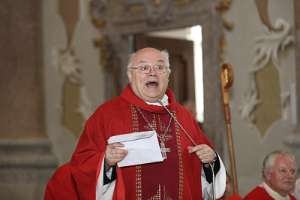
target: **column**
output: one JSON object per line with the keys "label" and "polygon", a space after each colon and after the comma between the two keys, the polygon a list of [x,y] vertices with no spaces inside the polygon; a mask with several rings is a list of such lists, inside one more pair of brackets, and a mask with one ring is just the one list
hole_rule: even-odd
{"label": "column", "polygon": [[41,38],[41,1],[37,0],[16,1],[6,0],[2,0],[0,6],[0,53],[1,57],[0,62],[0,155],[0,189],[1,199],[6,199],[15,200],[19,199],[26,200],[38,200],[43,199],[44,188],[46,183],[56,166],[56,160],[51,151],[51,146],[45,132],[43,93]]}

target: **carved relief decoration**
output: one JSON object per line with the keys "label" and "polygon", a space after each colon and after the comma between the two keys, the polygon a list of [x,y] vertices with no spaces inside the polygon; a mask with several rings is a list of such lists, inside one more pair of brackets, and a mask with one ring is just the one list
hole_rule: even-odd
{"label": "carved relief decoration", "polygon": [[90,8],[89,6],[90,11],[89,11],[91,18],[91,20],[96,27],[101,28],[105,26],[106,24],[107,6],[107,1],[105,0],[99,0],[95,1],[91,1],[90,4]]}
{"label": "carved relief decoration", "polygon": [[104,35],[102,37],[98,37],[95,41],[95,46],[99,48],[101,53],[100,54],[100,62],[104,69],[106,73],[110,75],[107,81],[110,81],[114,91],[109,93],[113,96],[120,94],[122,89],[121,84],[121,64],[120,59],[117,55],[110,38],[108,36]]}
{"label": "carved relief decoration", "polygon": [[174,5],[174,1],[172,0],[163,0],[165,1],[155,0],[151,1],[147,0],[127,0],[127,6],[129,6],[129,7],[135,4],[143,4],[143,9],[145,13],[147,23],[150,25],[155,26],[159,24],[162,24],[172,20],[173,19],[171,11]]}
{"label": "carved relief decoration", "polygon": [[79,20],[79,0],[59,0],[59,4],[58,13],[63,21],[65,26],[67,42],[66,43],[66,47],[64,49],[60,49],[54,50],[55,53],[53,54],[54,66],[58,72],[63,75],[62,96],[61,105],[62,103],[62,122],[63,126],[73,133],[77,137],[80,135],[84,121],[86,120],[91,113],[92,108],[86,92],[82,77],[80,61],[76,55],[76,53],[72,43],[77,25]]}
{"label": "carved relief decoration", "polygon": [[[234,28],[234,23],[231,21],[230,21],[224,17],[224,14],[229,10],[231,5],[232,5],[232,0],[222,0],[216,5],[216,9],[220,14],[222,17],[222,24],[224,28],[224,31],[232,31]],[[226,35],[225,37],[225,32],[224,32],[221,37],[219,47],[220,45],[220,63],[226,62],[225,61],[225,51],[227,44]]]}
{"label": "carved relief decoration", "polygon": [[79,18],[79,0],[59,0],[59,7],[58,12],[62,19],[63,20],[66,32],[67,40],[67,45],[66,49],[67,49],[71,48],[71,44],[73,37]]}
{"label": "carved relief decoration", "polygon": [[254,0],[256,5],[257,10],[262,23],[267,27],[269,31],[280,31],[281,29],[281,27],[280,26],[276,26],[274,27],[271,22],[268,11],[268,5],[269,1],[267,0]]}
{"label": "carved relief decoration", "polygon": [[[240,111],[242,118],[249,122],[250,125],[255,125],[260,130],[260,134],[264,136],[269,127],[277,120],[287,118],[287,110],[290,106],[287,100],[289,96],[288,92],[281,91],[280,82],[281,84],[280,75],[281,67],[280,65],[279,54],[286,50],[288,46],[294,43],[294,37],[291,31],[291,25],[283,19],[277,19],[274,25],[271,24],[267,10],[267,5],[268,1],[255,1],[258,8],[259,15],[264,25],[267,27],[267,31],[255,39],[255,47],[254,45],[255,55],[253,61],[253,67],[249,72],[250,83],[249,88],[245,93],[243,98],[243,102],[240,108]],[[269,120],[258,119],[263,116],[263,118]],[[272,83],[268,88],[265,86]]]}
{"label": "carved relief decoration", "polygon": [[[100,48],[101,65],[106,71],[106,76],[111,77],[107,80],[108,85],[112,85],[114,91],[107,94],[107,98],[120,93],[122,86],[124,86],[126,82],[126,71],[124,67],[127,60],[127,56],[130,50],[130,46],[128,40],[130,36],[138,33],[184,27],[187,26],[210,23],[212,23],[204,20],[210,17],[212,9],[217,1],[213,0],[201,0],[199,1],[193,0],[117,0],[113,1],[101,0],[90,0],[90,9],[91,19],[93,23],[99,30],[99,36],[95,41],[95,45]],[[107,87],[105,91],[112,91]]]}
{"label": "carved relief decoration", "polygon": [[59,50],[55,50],[53,56],[54,63],[53,65],[57,71],[63,76],[62,95],[62,101],[61,99],[62,109],[62,124],[77,137],[80,135],[84,121],[89,117],[92,112],[92,106],[88,97],[85,86],[82,80],[82,72],[79,59],[76,56],[73,51],[69,50],[65,51]]}
{"label": "carved relief decoration", "polygon": [[[230,7],[232,4],[232,0],[221,0],[216,6],[216,10],[222,15],[226,13],[230,8]],[[223,16],[222,17],[222,23],[224,28],[229,31],[233,30],[234,26],[234,23],[231,21],[230,21]]]}

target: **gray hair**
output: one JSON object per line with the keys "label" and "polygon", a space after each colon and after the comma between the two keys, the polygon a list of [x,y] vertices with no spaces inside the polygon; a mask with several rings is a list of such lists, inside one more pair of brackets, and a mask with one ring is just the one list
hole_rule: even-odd
{"label": "gray hair", "polygon": [[[169,58],[169,54],[167,50],[159,50],[162,56],[165,60],[166,61],[166,65],[168,68],[170,72],[169,66],[170,68]],[[135,53],[130,54],[128,61],[127,67],[127,71],[130,67],[132,67],[133,58],[136,56],[137,52],[133,52]]]}
{"label": "gray hair", "polygon": [[263,165],[262,174],[264,179],[266,174],[267,173],[271,170],[274,165],[276,158],[281,155],[284,156],[285,156],[289,157],[295,161],[296,164],[296,159],[294,155],[291,153],[286,151],[280,150],[276,150],[274,151],[273,151],[266,156],[263,161]]}

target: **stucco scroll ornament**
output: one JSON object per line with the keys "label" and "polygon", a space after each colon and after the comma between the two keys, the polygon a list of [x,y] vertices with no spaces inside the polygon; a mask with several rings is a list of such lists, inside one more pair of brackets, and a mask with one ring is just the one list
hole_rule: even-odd
{"label": "stucco scroll ornament", "polygon": [[[255,55],[253,61],[253,68],[249,70],[250,84],[250,88],[246,92],[244,96],[242,106],[241,104],[240,110],[242,118],[249,122],[253,122],[254,120],[253,112],[255,108],[260,102],[258,98],[258,93],[256,85],[255,74],[258,71],[264,68],[269,62],[273,63],[275,67],[279,70],[280,68],[280,64],[278,54],[286,49],[286,47],[294,42],[294,38],[291,34],[291,27],[289,23],[282,19],[277,19],[274,26],[274,30],[268,30],[264,35],[260,36],[255,39]],[[284,110],[285,110],[284,106],[287,106],[285,102],[286,95],[281,95],[283,98],[282,105]]]}
{"label": "stucco scroll ornament", "polygon": [[80,5],[81,5],[79,0],[58,0],[58,14],[61,18],[64,24],[66,36],[66,47],[54,49],[53,54],[53,65],[56,69],[58,73],[62,74],[63,78],[63,82],[61,92],[61,106],[58,107],[62,109],[61,110],[62,125],[73,133],[77,136],[79,136],[84,122],[92,112],[92,107],[87,94],[83,78],[79,59],[76,54],[76,49],[74,43],[74,36],[76,33],[76,29],[77,25],[80,20]]}
{"label": "stucco scroll ornament", "polygon": [[[251,127],[255,119],[253,113],[256,107],[261,102],[258,98],[257,99],[258,95],[256,88],[255,78],[253,77],[251,78],[250,79],[250,86],[246,93],[243,96],[241,105],[239,109],[242,119],[246,120],[249,124]],[[252,74],[251,72],[250,76],[254,76],[253,72]]]}
{"label": "stucco scroll ornament", "polygon": [[143,4],[144,7],[146,11],[146,20],[148,24],[153,26],[163,24],[167,22],[172,20],[172,9],[174,6],[174,0],[163,0],[165,1],[157,0],[150,1],[148,0],[127,0],[127,6],[129,6],[135,4]]}
{"label": "stucco scroll ornament", "polygon": [[83,83],[82,78],[82,74],[79,60],[76,56],[73,51],[69,50],[65,51],[58,51],[60,50],[54,52],[57,52],[53,54],[54,60],[54,66],[56,70],[64,76],[64,80],[69,82],[75,85],[78,85],[80,90],[79,105],[78,109],[77,107],[77,112],[81,114],[86,119],[89,117],[92,112],[92,106],[87,94],[86,89]]}
{"label": "stucco scroll ornament", "polygon": [[88,13],[92,14],[90,16],[93,23],[96,27],[101,28],[105,26],[106,26],[107,20],[106,22],[107,8],[107,0],[91,0],[90,3],[90,8],[89,6],[90,12]]}
{"label": "stucco scroll ornament", "polygon": [[255,52],[256,54],[254,58],[253,63],[255,66],[251,71],[257,71],[261,69],[270,61],[279,69],[280,67],[279,61],[278,54],[280,51],[284,51],[288,45],[294,43],[294,38],[292,34],[291,36],[291,27],[289,23],[282,19],[278,19],[275,23],[275,28],[280,28],[280,30],[275,32],[273,31],[268,31],[263,35],[256,38],[255,43]]}
{"label": "stucco scroll ornament", "polygon": [[67,79],[71,82],[75,84],[81,84],[81,75],[80,62],[72,50],[68,50],[64,51],[59,51],[58,55],[55,56],[57,60],[56,64],[54,65],[57,70],[58,71]]}

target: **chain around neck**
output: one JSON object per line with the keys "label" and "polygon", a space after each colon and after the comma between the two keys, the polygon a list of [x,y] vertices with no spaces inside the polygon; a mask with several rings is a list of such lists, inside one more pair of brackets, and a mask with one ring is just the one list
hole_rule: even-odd
{"label": "chain around neck", "polygon": [[[140,108],[136,107],[137,111],[141,114],[142,117],[149,127],[151,129],[154,131],[156,131],[155,129],[149,121],[145,116],[141,110]],[[171,115],[170,118],[168,125],[163,134],[164,135],[167,133],[171,125],[172,119],[173,119]]]}

